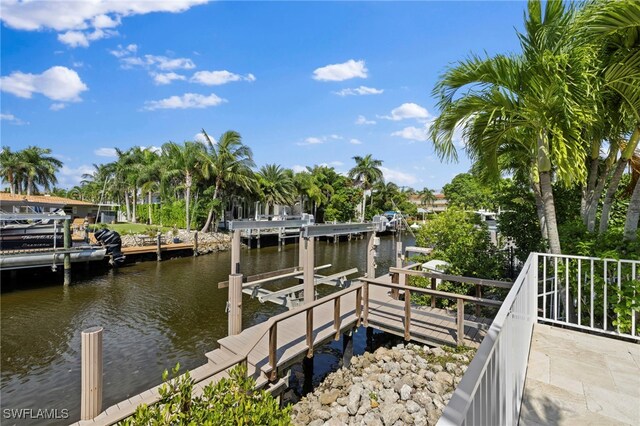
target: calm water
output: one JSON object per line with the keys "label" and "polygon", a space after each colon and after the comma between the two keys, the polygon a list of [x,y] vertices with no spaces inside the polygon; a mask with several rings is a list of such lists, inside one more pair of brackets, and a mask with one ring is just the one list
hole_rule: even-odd
{"label": "calm water", "polygon": [[[3,292],[0,297],[1,357],[1,379],[0,388],[2,409],[68,409],[71,421],[79,418],[80,390],[80,330],[97,325],[104,327],[104,373],[103,408],[160,383],[162,371],[180,362],[182,367],[193,368],[206,362],[205,353],[217,347],[217,340],[227,334],[227,316],[224,312],[228,290],[219,290],[216,283],[227,279],[230,266],[230,252],[224,252],[193,258],[172,259],[160,263],[146,262],[103,273],[77,282],[68,288],[55,284],[38,287],[30,283],[17,283],[16,290]],[[321,273],[329,275],[356,266],[361,272],[366,269],[366,239],[336,244],[317,242],[315,265],[331,263],[333,267]],[[242,273],[249,275],[298,265],[298,245],[290,243],[280,252],[274,247],[242,251]],[[243,326],[247,327],[262,322],[285,309],[270,303],[264,305],[244,295]],[[320,376],[337,365],[341,347],[337,341],[316,352],[315,373]],[[394,259],[395,239],[383,236],[379,250],[377,275],[384,273]],[[355,352],[363,351],[363,335],[356,339]],[[269,288],[286,288],[292,281],[273,283]],[[321,295],[333,291],[332,287],[320,286]],[[42,424],[47,422],[40,420],[20,424]],[[3,418],[2,424],[14,424]]]}

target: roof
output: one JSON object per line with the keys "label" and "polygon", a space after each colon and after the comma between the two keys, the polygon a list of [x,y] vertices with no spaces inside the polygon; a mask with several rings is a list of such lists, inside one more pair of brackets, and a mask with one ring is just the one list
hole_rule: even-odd
{"label": "roof", "polygon": [[50,205],[54,205],[58,206],[62,205],[77,206],[95,206],[94,203],[62,197],[43,195],[15,195],[8,193],[0,192],[0,202],[7,202],[31,204]]}

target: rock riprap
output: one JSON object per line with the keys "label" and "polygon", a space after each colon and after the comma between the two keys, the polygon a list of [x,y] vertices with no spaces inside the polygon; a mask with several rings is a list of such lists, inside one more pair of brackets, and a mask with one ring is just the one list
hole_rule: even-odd
{"label": "rock riprap", "polygon": [[407,425],[435,425],[475,353],[474,349],[462,347],[454,348],[432,348],[411,343],[406,345],[401,344],[391,348],[379,348],[373,353],[367,352],[352,359],[351,366],[329,374],[319,386],[293,406],[292,417],[294,424],[315,426],[332,425],[398,426]]}
{"label": "rock riprap", "polygon": [[[198,253],[201,254],[228,250],[232,241],[230,235],[223,233],[202,233],[198,232]],[[175,236],[182,243],[193,244],[195,231],[189,232],[180,229],[174,237],[173,232],[169,231],[163,234],[166,244],[171,244]],[[123,247],[130,247],[141,246],[149,242],[138,235],[131,235],[123,234],[121,237]]]}

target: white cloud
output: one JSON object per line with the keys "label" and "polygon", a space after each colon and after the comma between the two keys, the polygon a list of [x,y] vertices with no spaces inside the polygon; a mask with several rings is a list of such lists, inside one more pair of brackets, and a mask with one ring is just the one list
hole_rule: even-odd
{"label": "white cloud", "polygon": [[335,94],[340,96],[359,95],[374,95],[381,94],[385,91],[382,89],[378,89],[364,86],[360,86],[357,88],[346,88],[339,91],[333,92]]}
{"label": "white cloud", "polygon": [[63,109],[66,108],[67,104],[63,103],[53,103],[50,107],[49,109],[53,111],[58,111]]}
{"label": "white cloud", "polygon": [[227,100],[219,97],[213,93],[207,96],[206,95],[191,93],[186,93],[181,96],[173,96],[164,99],[153,101],[149,101],[145,102],[144,110],[171,109],[180,109],[203,108],[220,105],[222,103],[227,102]]}
{"label": "white cloud", "polygon": [[224,70],[220,71],[200,71],[195,73],[191,79],[191,82],[193,82],[205,85],[222,85],[231,82],[242,80],[252,82],[256,80],[255,76],[251,73],[244,76]]}
{"label": "white cloud", "polygon": [[390,169],[384,166],[380,168],[384,175],[385,181],[391,181],[397,184],[402,184],[413,185],[419,180],[413,175],[396,170]]}
{"label": "white cloud", "polygon": [[392,133],[391,136],[397,136],[408,140],[417,141],[427,141],[428,139],[427,128],[425,127],[419,128],[414,126],[410,126],[398,131]]}
{"label": "white cloud", "polygon": [[336,134],[330,134],[332,135],[328,135],[317,137],[307,137],[303,142],[299,142],[296,144],[300,146],[313,145],[322,144],[330,140],[338,140],[345,139],[341,136]]}
{"label": "white cloud", "polygon": [[431,117],[427,110],[423,107],[415,103],[405,103],[400,106],[396,108],[391,111],[391,115],[379,117],[395,121],[406,119],[427,119]]}
{"label": "white cloud", "polygon": [[0,121],[6,121],[12,124],[17,125],[22,125],[29,124],[29,123],[22,120],[12,114],[6,113],[1,113],[0,116]]}
{"label": "white cloud", "polygon": [[301,173],[299,172],[307,171],[306,167],[299,165],[294,165],[293,167],[292,165],[292,170],[296,173]]}
{"label": "white cloud", "polygon": [[186,77],[182,75],[172,72],[167,73],[150,73],[154,80],[154,83],[158,85],[166,85],[170,83],[175,80],[186,80]]}
{"label": "white cloud", "polygon": [[354,138],[353,138],[351,139],[350,139],[349,143],[351,144],[358,145],[364,143],[358,139]]}
{"label": "white cloud", "polygon": [[[205,133],[199,132],[194,136],[194,140],[201,143],[205,144],[209,143],[208,142],[204,134]],[[209,138],[213,144],[217,144],[217,142],[215,138],[208,134]]]}
{"label": "white cloud", "polygon": [[155,146],[151,145],[153,146],[141,146],[139,147],[143,150],[148,149],[148,150],[157,154],[159,154],[162,152],[162,148],[157,146]]}
{"label": "white cloud", "polygon": [[371,125],[376,124],[376,121],[374,120],[367,120],[365,116],[361,115],[359,115],[356,120],[355,123],[355,124],[360,125]]}
{"label": "white cloud", "polygon": [[135,44],[130,44],[125,47],[119,44],[116,49],[112,50],[109,50],[109,53],[118,58],[125,57],[123,56],[128,56],[137,52],[138,46]]}
{"label": "white cloud", "polygon": [[63,165],[58,174],[58,185],[63,188],[70,188],[74,186],[79,185],[83,178],[81,177],[85,174],[92,174],[95,170],[92,166],[88,165],[81,165],[75,168]]}
{"label": "white cloud", "polygon": [[356,61],[351,59],[346,62],[338,64],[333,64],[318,68],[313,73],[313,79],[320,81],[342,81],[354,78],[367,78],[367,70],[364,59]]}
{"label": "white cloud", "polygon": [[112,29],[120,25],[122,17],[158,12],[180,13],[193,6],[205,3],[210,0],[130,0],[126,1],[120,0],[65,1],[61,0],[38,1],[16,0],[3,0],[0,20],[9,27],[20,30],[33,31],[49,29],[64,33],[59,35],[59,40],[72,47],[83,46],[88,46],[89,42],[116,34]]}
{"label": "white cloud", "polygon": [[41,74],[24,73],[19,71],[14,72],[7,76],[0,78],[0,90],[8,92],[23,98],[31,98],[34,93],[40,93],[53,100],[58,101],[76,102],[81,100],[79,94],[88,89],[82,81],[76,71],[70,69],[62,66],[54,66],[45,71]]}
{"label": "white cloud", "polygon": [[94,154],[98,156],[105,157],[110,157],[115,158],[117,157],[117,153],[115,149],[116,148],[109,148],[104,147],[94,150]]}
{"label": "white cloud", "polygon": [[169,58],[165,56],[145,55],[144,57],[148,65],[155,65],[158,69],[163,70],[190,69],[195,68],[195,65],[191,59],[185,58]]}
{"label": "white cloud", "polygon": [[337,166],[335,167],[343,166],[344,164],[343,162],[339,161],[333,161],[329,163],[332,166]]}

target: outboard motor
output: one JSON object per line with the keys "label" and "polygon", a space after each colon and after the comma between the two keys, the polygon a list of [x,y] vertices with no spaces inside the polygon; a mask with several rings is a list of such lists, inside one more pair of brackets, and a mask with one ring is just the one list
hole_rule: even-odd
{"label": "outboard motor", "polygon": [[94,235],[97,241],[101,243],[106,249],[107,254],[111,255],[113,264],[118,265],[122,264],[125,260],[125,256],[121,250],[122,243],[120,235],[116,232],[111,230],[105,229],[100,229],[95,232]]}

